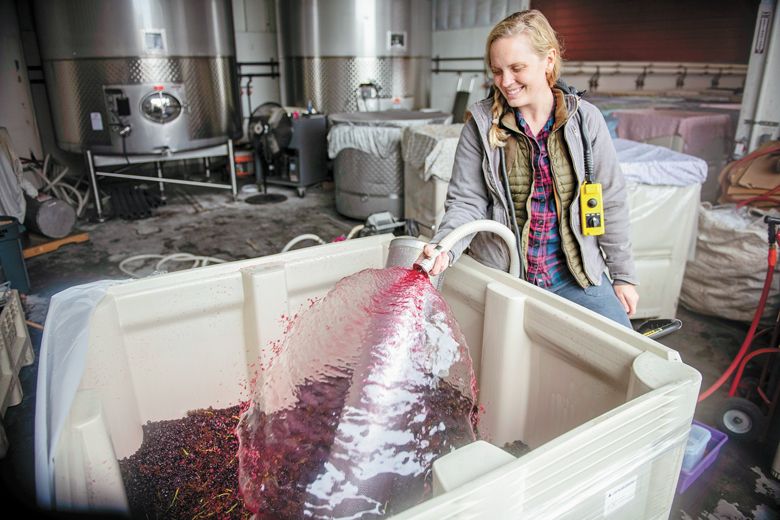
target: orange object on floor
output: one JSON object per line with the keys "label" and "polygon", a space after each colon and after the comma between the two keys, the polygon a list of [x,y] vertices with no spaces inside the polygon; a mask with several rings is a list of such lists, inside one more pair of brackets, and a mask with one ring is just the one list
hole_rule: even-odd
{"label": "orange object on floor", "polygon": [[81,233],[51,241],[43,244],[30,247],[23,249],[23,256],[25,259],[41,255],[55,250],[64,245],[72,243],[82,243],[88,241],[89,237],[88,233]]}

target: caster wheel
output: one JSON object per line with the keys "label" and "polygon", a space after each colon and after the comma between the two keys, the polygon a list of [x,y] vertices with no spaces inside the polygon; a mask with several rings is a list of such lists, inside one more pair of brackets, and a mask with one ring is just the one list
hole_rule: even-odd
{"label": "caster wheel", "polygon": [[303,198],[305,196],[306,190],[305,188],[297,188],[297,194],[299,198]]}
{"label": "caster wheel", "polygon": [[741,440],[753,440],[758,438],[762,434],[766,422],[766,418],[759,406],[747,399],[740,397],[732,397],[725,401],[721,407],[717,417],[718,427],[728,434],[730,438]]}

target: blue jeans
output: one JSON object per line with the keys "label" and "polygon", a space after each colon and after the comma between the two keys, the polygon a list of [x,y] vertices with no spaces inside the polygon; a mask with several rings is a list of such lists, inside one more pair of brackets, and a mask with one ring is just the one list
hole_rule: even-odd
{"label": "blue jeans", "polygon": [[573,277],[567,277],[565,281],[558,285],[547,289],[558,295],[632,329],[631,323],[622,305],[618,299],[606,274],[602,274],[601,286],[590,286],[584,289],[577,283]]}

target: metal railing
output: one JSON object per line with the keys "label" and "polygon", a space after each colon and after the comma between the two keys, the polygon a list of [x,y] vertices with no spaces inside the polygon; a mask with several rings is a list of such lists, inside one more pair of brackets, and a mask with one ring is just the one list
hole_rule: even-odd
{"label": "metal railing", "polygon": [[564,72],[567,76],[580,75],[589,75],[589,89],[598,90],[599,80],[603,76],[635,76],[635,83],[637,90],[643,90],[647,76],[676,76],[675,87],[679,89],[683,89],[687,78],[698,76],[711,76],[710,88],[718,88],[721,78],[728,76],[745,77],[747,73],[747,65],[735,64],[703,63],[647,62],[613,62],[580,61],[576,62],[564,62]]}
{"label": "metal railing", "polygon": [[[647,78],[651,76],[676,76],[675,87],[679,89],[684,88],[687,79],[691,77],[711,76],[710,84],[711,88],[718,88],[721,78],[730,76],[737,77],[745,77],[747,73],[747,65],[728,63],[686,63],[664,62],[631,62],[609,61],[564,61],[563,70],[565,76],[582,75],[589,75],[589,89],[597,90],[600,78],[606,76],[635,76],[635,83],[637,90],[643,89]],[[463,62],[484,62],[484,57],[442,57],[438,55],[432,58],[433,65],[432,70],[433,74],[448,73],[460,74],[469,73],[481,73],[489,78],[490,74],[486,68],[464,68],[458,67],[442,68],[442,63]]]}
{"label": "metal railing", "polygon": [[438,55],[432,58],[434,65],[431,71],[435,74],[442,73],[454,73],[458,74],[469,73],[483,73],[487,75],[488,71],[485,67],[481,68],[473,68],[465,69],[461,68],[447,69],[441,69],[441,62],[452,62],[475,61],[484,61],[484,57],[440,57]]}

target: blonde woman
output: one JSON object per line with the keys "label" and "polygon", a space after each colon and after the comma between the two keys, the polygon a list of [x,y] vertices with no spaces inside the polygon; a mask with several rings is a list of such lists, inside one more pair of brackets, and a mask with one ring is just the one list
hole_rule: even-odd
{"label": "blonde woman", "polygon": [[[523,276],[526,280],[629,327],[638,302],[637,283],[629,238],[629,218],[625,185],[605,121],[598,109],[558,84],[561,65],[561,49],[556,34],[545,17],[537,9],[514,13],[496,25],[487,38],[486,59],[494,81],[493,96],[470,106],[471,117],[464,127],[459,141],[445,205],[446,211],[439,229],[431,242],[436,243],[458,226],[477,219],[493,219],[511,228],[520,239],[520,255],[523,260]],[[493,233],[477,233],[457,243],[449,253],[437,256],[430,274],[439,274],[468,248],[470,256],[488,266],[508,271],[509,255],[503,240]],[[605,231],[599,236],[584,235],[580,220],[580,189],[585,177],[585,148],[582,135],[591,145],[593,181],[602,185]],[[429,244],[422,253],[429,258],[436,253]],[[611,280],[604,273],[607,267]]]}

